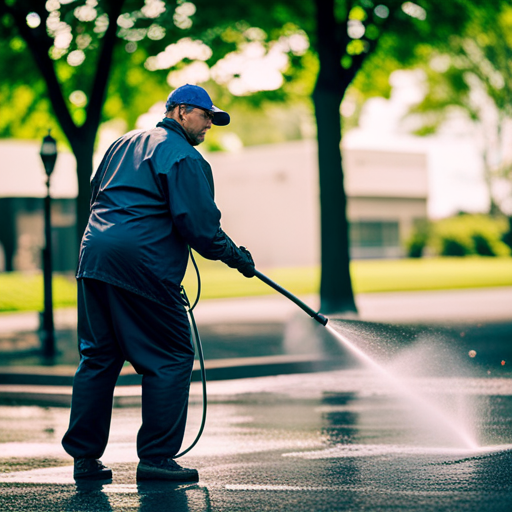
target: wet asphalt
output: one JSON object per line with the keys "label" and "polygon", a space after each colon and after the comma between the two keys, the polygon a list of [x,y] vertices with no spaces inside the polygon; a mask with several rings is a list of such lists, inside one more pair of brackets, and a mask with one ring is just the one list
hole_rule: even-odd
{"label": "wet asphalt", "polygon": [[[0,481],[0,511],[269,511],[280,510],[311,511],[361,510],[448,511],[509,511],[512,498],[512,385],[508,379],[461,377],[450,379],[440,377],[414,380],[415,391],[431,398],[440,395],[464,402],[473,414],[463,422],[459,413],[452,418],[458,429],[469,428],[479,441],[479,448],[469,448],[444,425],[430,425],[415,405],[387,387],[369,369],[355,368],[305,375],[292,375],[214,382],[210,384],[210,399],[206,432],[195,449],[180,462],[200,470],[199,484],[174,485],[161,482],[137,483],[135,477],[137,458],[134,447],[140,416],[140,408],[115,408],[111,439],[103,460],[115,471],[112,484],[75,486],[69,460],[58,444],[66,426],[68,412],[66,408],[1,407],[0,434],[3,440]],[[194,437],[201,412],[199,389],[194,385],[186,443]],[[39,465],[42,469],[28,469],[29,464]]]}
{"label": "wet asphalt", "polygon": [[[201,478],[198,484],[174,485],[162,482],[136,483],[135,437],[140,424],[140,406],[114,407],[109,446],[102,459],[115,472],[112,483],[77,486],[72,478],[72,462],[59,445],[70,415],[67,407],[41,406],[34,402],[16,406],[0,405],[0,511],[297,511],[508,511],[512,510],[512,318],[500,317],[487,321],[477,315],[454,322],[392,322],[331,319],[331,324],[384,368],[384,373],[360,360],[322,327],[299,315],[284,322],[241,321],[235,324],[208,323],[200,328],[207,358],[316,353],[335,363],[330,371],[211,381],[208,385],[208,408],[206,429],[197,446],[179,462],[198,469]],[[193,382],[185,446],[193,440],[200,423],[202,407],[200,383]],[[12,354],[11,363],[30,364],[29,354]],[[71,330],[66,336],[74,343]]]}

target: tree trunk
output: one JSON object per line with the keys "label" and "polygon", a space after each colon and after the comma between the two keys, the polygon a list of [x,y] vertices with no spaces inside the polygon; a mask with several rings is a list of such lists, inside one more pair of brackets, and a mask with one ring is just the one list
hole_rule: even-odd
{"label": "tree trunk", "polygon": [[324,90],[318,83],[313,96],[318,130],[318,154],[320,189],[321,252],[321,282],[320,286],[321,310],[326,313],[343,312],[357,312],[351,283],[348,228],[346,212],[346,198],[340,146],[341,140],[341,124],[339,110],[341,100],[338,93]]}
{"label": "tree trunk", "polygon": [[15,201],[11,198],[0,198],[0,217],[2,220],[0,223],[0,242],[3,246],[5,261],[5,271],[9,272],[14,270],[14,257],[17,245],[16,236]]}
{"label": "tree trunk", "polygon": [[93,170],[94,143],[101,121],[101,114],[105,99],[112,64],[113,54],[116,42],[117,25],[116,21],[121,12],[125,0],[110,0],[108,14],[110,22],[108,28],[103,37],[101,51],[98,61],[88,104],[86,109],[87,115],[85,123],[77,129],[78,135],[72,139],[68,135],[77,163],[78,191],[76,206],[76,233],[79,245],[88,221],[90,210],[90,181]]}
{"label": "tree trunk", "polygon": [[78,194],[76,200],[76,227],[77,247],[78,249],[89,218],[90,208],[90,182],[93,169],[93,160],[94,146],[91,144],[78,144],[74,149],[74,153],[76,158],[78,183]]}
{"label": "tree trunk", "polygon": [[76,159],[77,169],[78,192],[76,200],[76,228],[77,250],[79,248],[82,237],[88,222],[90,211],[91,188],[90,183],[93,170],[94,145],[99,125],[87,122],[78,129],[78,135],[70,140],[71,146]]}
{"label": "tree trunk", "polygon": [[341,54],[340,42],[336,40],[337,29],[334,14],[334,0],[316,0],[318,49],[320,68],[313,96],[317,127],[320,194],[321,248],[321,282],[320,286],[321,310],[326,313],[357,312],[351,283],[348,230],[341,150],[341,128],[340,105],[350,80],[340,65]]}

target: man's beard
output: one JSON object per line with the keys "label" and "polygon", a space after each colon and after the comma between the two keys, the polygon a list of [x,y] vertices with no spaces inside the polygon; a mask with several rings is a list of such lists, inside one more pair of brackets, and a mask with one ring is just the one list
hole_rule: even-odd
{"label": "man's beard", "polygon": [[196,135],[188,133],[189,134],[187,134],[192,146],[196,146],[202,143],[205,139],[205,135],[201,135],[201,134]]}

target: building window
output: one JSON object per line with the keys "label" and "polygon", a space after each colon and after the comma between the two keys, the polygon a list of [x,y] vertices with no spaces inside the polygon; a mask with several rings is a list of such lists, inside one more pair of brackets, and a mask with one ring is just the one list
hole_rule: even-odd
{"label": "building window", "polygon": [[398,221],[354,221],[350,223],[350,238],[352,257],[394,257],[399,256],[400,244],[399,229],[399,225]]}

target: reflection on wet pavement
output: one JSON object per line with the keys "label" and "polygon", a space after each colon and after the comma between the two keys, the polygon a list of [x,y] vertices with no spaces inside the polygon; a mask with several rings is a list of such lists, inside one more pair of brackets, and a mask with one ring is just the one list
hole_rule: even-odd
{"label": "reflection on wet pavement", "polygon": [[[254,511],[293,510],[297,512],[327,510],[466,510],[478,512],[508,510],[512,499],[512,480],[509,473],[512,461],[512,383],[509,379],[429,377],[411,378],[408,384],[431,398],[463,398],[473,412],[473,427],[482,446],[477,450],[465,450],[444,442],[419,425],[413,407],[398,396],[396,390],[386,386],[370,370],[354,369],[303,375],[288,375],[209,383],[210,398],[205,435],[182,464],[199,469],[200,484],[174,485],[163,482],[135,482],[136,457],[135,441],[140,422],[140,408],[116,408],[114,412],[110,443],[102,460],[114,470],[112,484],[91,484],[76,486],[72,478],[72,465],[60,446],[60,439],[66,427],[69,411],[65,409],[32,407],[0,407],[0,459],[5,462],[31,458],[42,465],[28,470],[21,464],[18,469],[0,474],[0,510],[91,511]],[[194,385],[186,442],[195,436],[202,412],[197,389]],[[62,461],[62,467],[44,468],[44,457]]]}

